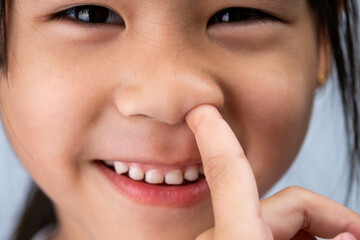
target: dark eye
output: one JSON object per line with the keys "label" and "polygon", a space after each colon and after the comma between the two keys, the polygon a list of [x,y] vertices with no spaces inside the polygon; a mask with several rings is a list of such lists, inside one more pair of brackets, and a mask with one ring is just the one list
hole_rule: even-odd
{"label": "dark eye", "polygon": [[269,21],[279,21],[279,19],[273,16],[262,11],[250,8],[245,8],[236,7],[232,8],[228,8],[217,12],[214,16],[213,15],[209,21],[208,25],[219,23],[236,23],[241,22],[260,21],[264,22]]}
{"label": "dark eye", "polygon": [[81,22],[91,24],[111,24],[124,25],[124,21],[119,15],[107,8],[99,6],[93,5],[81,5],[83,6],[78,6],[67,9],[56,14],[53,18],[56,19],[67,19]]}

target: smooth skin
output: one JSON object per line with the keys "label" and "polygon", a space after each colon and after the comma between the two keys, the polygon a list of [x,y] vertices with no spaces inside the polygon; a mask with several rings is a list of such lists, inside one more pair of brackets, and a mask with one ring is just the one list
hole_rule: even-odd
{"label": "smooth skin", "polygon": [[[8,32],[9,73],[0,80],[0,109],[5,131],[19,159],[36,182],[54,202],[59,221],[57,239],[73,240],[113,240],[117,239],[138,240],[155,238],[159,240],[192,240],[215,225],[214,237],[219,238],[236,234],[255,234],[262,239],[262,234],[290,237],[300,229],[304,210],[319,202],[314,194],[303,194],[302,190],[290,189],[260,204],[258,199],[281,177],[295,159],[305,136],[312,109],[313,100],[317,87],[317,72],[329,73],[329,55],[326,41],[319,35],[314,14],[306,0],[55,0],[12,0],[7,12]],[[199,148],[205,160],[214,155],[231,160],[222,162],[219,169],[215,160],[206,169],[213,196],[187,208],[173,208],[166,206],[149,206],[135,202],[117,190],[95,166],[94,159],[140,159],[166,166],[178,166],[188,159],[201,160]],[[122,17],[124,24],[89,24],[70,19],[54,19],[54,15],[66,9],[83,4],[98,5],[109,8]],[[219,11],[230,7],[251,8],[277,16],[277,21],[256,18],[248,21],[208,25],[209,20]],[[204,121],[212,126],[203,128],[219,137],[202,140],[202,122],[192,110],[201,105],[214,105],[233,131],[214,113],[216,121]],[[293,230],[288,233],[278,233],[287,229],[283,216],[294,216]],[[237,224],[235,217],[254,225],[255,231]],[[225,142],[227,151],[216,152],[216,145]],[[339,231],[327,233],[355,232],[339,225]],[[191,129],[198,120],[196,135],[197,143]],[[346,209],[340,208],[346,218],[351,215]],[[334,216],[324,215],[329,225]],[[245,160],[239,141],[250,165]],[[329,203],[335,209],[339,209],[338,205]],[[315,210],[313,219],[318,219]]]}
{"label": "smooth skin", "polygon": [[288,188],[265,200],[260,203],[255,179],[249,163],[240,144],[229,126],[215,107],[210,105],[202,105],[194,109],[186,116],[186,120],[194,134],[201,153],[205,173],[211,192],[216,226],[200,235],[196,240],[229,239],[258,239],[267,240],[274,239],[278,240],[295,239],[315,239],[314,236],[325,238],[334,238],[335,240],[360,239],[360,215],[326,198],[301,188]]}

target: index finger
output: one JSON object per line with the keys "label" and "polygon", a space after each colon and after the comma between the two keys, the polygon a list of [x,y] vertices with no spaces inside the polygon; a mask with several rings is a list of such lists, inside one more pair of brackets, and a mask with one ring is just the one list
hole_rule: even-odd
{"label": "index finger", "polygon": [[[231,128],[223,118],[215,107],[210,105],[201,105],[189,112],[186,117],[187,123],[193,132],[201,155],[205,174],[211,193],[214,211],[216,227],[220,226],[225,228],[233,225],[242,226],[245,228],[249,228],[249,224],[257,222],[261,217],[259,197],[254,175],[242,148]],[[255,229],[248,229],[251,231],[256,231]]]}

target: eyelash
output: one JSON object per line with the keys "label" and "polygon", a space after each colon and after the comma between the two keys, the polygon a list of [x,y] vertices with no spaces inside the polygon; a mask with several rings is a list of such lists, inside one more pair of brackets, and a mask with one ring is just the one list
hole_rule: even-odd
{"label": "eyelash", "polygon": [[265,22],[263,23],[270,21],[281,21],[278,18],[262,11],[256,9],[250,8],[236,7],[231,8],[223,9],[212,16],[208,23],[208,25],[217,24],[222,24],[229,23],[227,24],[243,22],[241,23],[260,21]]}
{"label": "eyelash", "polygon": [[64,20],[71,20],[80,23],[92,25],[103,24],[121,25],[125,25],[124,21],[118,14],[111,10],[105,7],[93,5],[82,5],[67,9],[55,14],[51,19]]}
{"label": "eyelash", "polygon": [[[106,24],[121,25],[125,26],[125,22],[118,14],[111,10],[105,7],[93,5],[82,5],[67,9],[55,14],[52,18],[62,20],[71,20],[79,23],[90,24],[88,25]],[[255,9],[251,8],[237,7],[224,9],[218,12],[211,17],[207,25],[219,24],[232,23],[260,21],[264,22],[271,21],[281,21],[278,18],[262,11]]]}

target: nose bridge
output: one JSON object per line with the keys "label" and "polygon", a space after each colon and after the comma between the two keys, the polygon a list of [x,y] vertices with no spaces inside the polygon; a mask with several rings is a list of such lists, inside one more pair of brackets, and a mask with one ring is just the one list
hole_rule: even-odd
{"label": "nose bridge", "polygon": [[196,32],[204,27],[203,22],[198,20],[194,11],[195,8],[191,7],[189,4],[195,5],[189,1],[178,1],[159,1],[155,4],[150,1],[144,1],[143,11],[136,12],[130,25],[128,33],[139,40],[149,44],[153,46],[157,46],[183,44],[186,38],[185,42],[189,42],[187,38],[196,36]]}
{"label": "nose bridge", "polygon": [[133,83],[131,87],[123,89],[116,97],[116,105],[121,114],[128,117],[139,116],[145,116],[170,124],[176,124],[182,122],[187,112],[198,105],[203,104],[211,104],[221,109],[224,102],[223,94],[220,87],[217,83],[215,78],[206,68],[200,67],[199,60],[195,55],[195,51],[189,49],[184,51],[180,50],[175,50],[173,45],[170,52],[168,47],[162,47],[168,49],[152,49],[151,53],[142,52],[141,56],[150,56],[146,62],[142,58],[142,64],[137,65]]}

